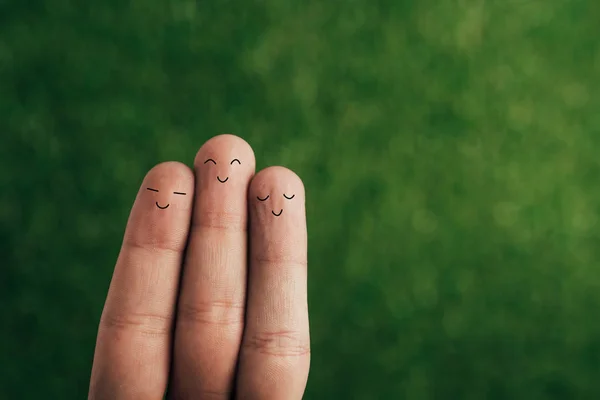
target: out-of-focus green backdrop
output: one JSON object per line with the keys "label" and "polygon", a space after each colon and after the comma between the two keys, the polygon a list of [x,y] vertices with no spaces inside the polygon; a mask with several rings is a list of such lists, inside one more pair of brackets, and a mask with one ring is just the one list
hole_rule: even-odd
{"label": "out-of-focus green backdrop", "polygon": [[306,399],[579,399],[600,397],[600,183],[600,2],[588,0],[358,0],[341,2],[264,0],[182,1],[126,0],[0,0],[0,395],[2,399],[80,399],[86,396],[97,325],[131,202],[146,171],[159,161],[178,160],[191,164],[196,151],[207,138],[225,131],[243,136],[255,149],[259,168],[279,163],[298,171],[308,190],[310,301],[313,356]]}

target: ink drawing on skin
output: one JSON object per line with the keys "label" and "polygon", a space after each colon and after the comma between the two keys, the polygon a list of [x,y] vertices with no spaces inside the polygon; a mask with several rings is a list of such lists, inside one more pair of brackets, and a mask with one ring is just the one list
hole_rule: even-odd
{"label": "ink drawing on skin", "polygon": [[[225,183],[229,180],[229,176],[225,177],[225,179],[221,179],[219,175],[217,175],[217,180],[221,183]],[[214,159],[210,158],[203,162],[206,164],[210,162],[214,164],[215,165],[217,165],[217,163]],[[232,164],[236,163],[239,165],[241,165],[241,163],[239,159],[235,158],[230,163],[230,165],[234,165]]]}
{"label": "ink drawing on skin", "polygon": [[[283,212],[283,208],[277,213],[273,210],[271,210],[271,212],[275,217],[279,217]],[[262,198],[259,196],[257,196],[257,199],[262,202],[263,202],[269,199],[270,197],[270,195],[265,196],[267,197]],[[295,196],[295,194],[290,195],[292,196],[287,196],[284,192],[283,196],[285,199],[290,200],[294,198]]]}
{"label": "ink drawing on skin", "polygon": [[[168,203],[164,206],[161,206],[157,200],[155,203],[158,208],[162,210],[167,209],[170,205],[170,203]],[[148,187],[147,190],[155,192],[159,192],[159,190],[157,189],[152,188]],[[182,192],[173,192],[173,194],[178,195],[186,195],[186,193]]]}

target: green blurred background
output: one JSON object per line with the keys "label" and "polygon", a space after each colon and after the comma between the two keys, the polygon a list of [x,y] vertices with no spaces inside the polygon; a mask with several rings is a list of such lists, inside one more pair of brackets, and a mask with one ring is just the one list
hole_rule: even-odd
{"label": "green blurred background", "polygon": [[171,0],[0,0],[0,358],[0,398],[5,399],[85,399],[97,325],[131,202],[146,171],[159,161],[180,160],[190,165],[199,146],[213,135],[226,132],[240,135],[254,147],[259,168],[278,163],[296,170],[305,182],[308,194],[310,300],[313,358],[306,399],[600,399],[600,236],[599,232],[600,68],[600,2],[581,0],[350,0],[346,1],[236,0],[209,1]]}

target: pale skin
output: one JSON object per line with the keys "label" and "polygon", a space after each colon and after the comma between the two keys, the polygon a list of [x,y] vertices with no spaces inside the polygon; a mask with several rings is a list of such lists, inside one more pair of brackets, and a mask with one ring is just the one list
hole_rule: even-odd
{"label": "pale skin", "polygon": [[233,135],[220,135],[211,139],[201,147],[195,158],[193,171],[183,164],[175,162],[160,163],[148,172],[136,197],[127,225],[100,322],[91,377],[89,400],[152,399],[230,399],[293,400],[302,398],[307,382],[310,360],[310,346],[307,298],[307,241],[304,186],[295,172],[283,167],[269,167],[256,174],[254,152],[245,141]]}

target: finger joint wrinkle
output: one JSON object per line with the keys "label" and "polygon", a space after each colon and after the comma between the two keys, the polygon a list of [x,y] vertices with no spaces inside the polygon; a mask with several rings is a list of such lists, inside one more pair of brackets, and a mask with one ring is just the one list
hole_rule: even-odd
{"label": "finger joint wrinkle", "polygon": [[142,336],[155,337],[166,336],[171,333],[172,323],[172,317],[163,315],[147,313],[137,313],[117,314],[108,312],[102,314],[101,321],[101,326],[107,329],[113,329],[121,331],[132,331],[139,332]]}
{"label": "finger joint wrinkle", "polygon": [[194,220],[192,230],[208,228],[210,229],[223,230],[245,232],[247,231],[247,216],[244,214],[225,212],[209,212],[203,211]]}
{"label": "finger joint wrinkle", "polygon": [[183,321],[199,324],[216,325],[222,325],[226,326],[233,325],[242,325],[244,320],[244,313],[245,305],[241,302],[230,300],[215,300],[211,301],[194,303],[185,303],[180,306],[178,312],[178,318]]}
{"label": "finger joint wrinkle", "polygon": [[243,342],[246,350],[256,351],[263,354],[281,357],[294,356],[304,356],[310,354],[310,344],[308,338],[296,331],[282,330],[283,331],[260,332],[249,335]]}

